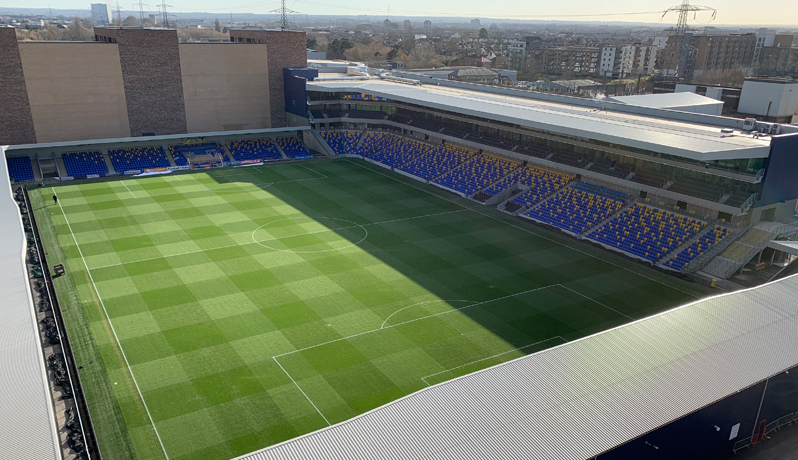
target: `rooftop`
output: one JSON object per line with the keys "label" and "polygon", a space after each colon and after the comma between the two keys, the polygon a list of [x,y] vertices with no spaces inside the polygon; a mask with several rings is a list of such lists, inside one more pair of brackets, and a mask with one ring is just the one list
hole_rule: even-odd
{"label": "rooftop", "polygon": [[676,93],[650,94],[644,95],[622,96],[615,96],[608,99],[616,102],[643,107],[658,108],[675,108],[687,106],[706,105],[714,105],[723,104],[723,102],[715,99],[690,92],[678,92]]}
{"label": "rooftop", "polygon": [[766,138],[757,139],[736,129],[733,134],[721,133],[721,128],[742,125],[742,121],[704,115],[690,114],[689,120],[701,120],[701,122],[676,121],[678,112],[657,111],[662,117],[642,115],[647,109],[575,98],[551,97],[526,91],[503,89],[492,93],[477,87],[473,90],[467,89],[467,83],[462,87],[440,86],[434,84],[412,85],[376,79],[364,81],[314,81],[307,84],[308,91],[349,92],[363,92],[394,100],[480,118],[484,118],[573,137],[588,139],[702,161],[737,158],[766,158],[770,152],[770,140]]}
{"label": "rooftop", "polygon": [[[34,308],[28,284],[25,254],[26,243],[18,208],[12,196],[6,161],[1,161],[0,167],[0,229],[4,242],[0,251],[0,289],[3,293],[2,316],[0,323],[0,403],[0,449],[4,458],[40,460],[61,458],[54,418]],[[0,148],[1,156],[4,148]]]}

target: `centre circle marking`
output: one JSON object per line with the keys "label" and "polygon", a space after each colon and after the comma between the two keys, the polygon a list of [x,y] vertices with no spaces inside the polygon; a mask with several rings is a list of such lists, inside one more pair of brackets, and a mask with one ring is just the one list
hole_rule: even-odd
{"label": "centre circle marking", "polygon": [[[362,242],[368,237],[368,231],[364,226],[345,219],[329,217],[290,217],[272,221],[258,227],[252,232],[252,240],[257,244],[268,249],[285,252],[303,253],[319,253],[337,251],[359,245]],[[339,248],[335,248],[319,250],[299,250],[279,248],[273,247],[263,243],[267,241],[277,240],[303,236],[318,233],[323,233],[324,231],[307,233],[274,238],[265,240],[257,240],[255,236],[256,232],[263,228],[276,223],[288,220],[293,221],[299,219],[308,219],[317,221],[323,219],[342,222],[349,224],[344,228],[354,228],[358,227],[364,231],[364,236],[358,241]],[[334,229],[327,229],[325,231],[334,232]]]}

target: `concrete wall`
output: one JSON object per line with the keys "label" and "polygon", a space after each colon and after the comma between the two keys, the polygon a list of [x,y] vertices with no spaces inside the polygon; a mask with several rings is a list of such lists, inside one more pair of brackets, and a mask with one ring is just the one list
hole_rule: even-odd
{"label": "concrete wall", "polygon": [[262,44],[179,44],[179,50],[187,128],[188,132],[209,132],[235,130],[268,128],[271,124],[267,46]]}
{"label": "concrete wall", "polygon": [[35,42],[20,42],[19,47],[26,82],[29,102],[38,142],[51,142],[107,138],[129,137],[130,133],[125,95],[117,45],[105,43]]}
{"label": "concrete wall", "polygon": [[773,117],[782,117],[791,116],[796,113],[796,106],[798,106],[798,83],[779,81],[770,81],[746,80],[743,85],[738,111],[742,113]]}
{"label": "concrete wall", "polygon": [[36,137],[28,97],[22,64],[19,53],[15,28],[0,27],[0,145],[11,144],[36,143]]}

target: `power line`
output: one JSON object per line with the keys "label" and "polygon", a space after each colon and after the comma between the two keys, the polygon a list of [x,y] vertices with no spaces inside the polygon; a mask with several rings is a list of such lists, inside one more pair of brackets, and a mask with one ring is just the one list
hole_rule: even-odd
{"label": "power line", "polygon": [[278,10],[273,10],[270,12],[276,12],[281,14],[280,22],[280,26],[281,30],[286,31],[289,27],[288,14],[295,14],[298,12],[288,9],[286,6],[286,0],[281,0],[281,6]]}
{"label": "power line", "polygon": [[689,0],[682,0],[681,4],[667,9],[662,13],[662,19],[670,12],[674,12],[678,13],[677,25],[673,36],[673,43],[668,54],[668,59],[666,72],[670,71],[673,66],[675,56],[676,58],[675,72],[677,76],[683,77],[687,72],[687,65],[692,56],[696,51],[695,47],[686,41],[687,24],[689,15],[692,11],[695,20],[698,12],[712,11],[710,22],[716,18],[717,9],[705,6],[690,5]]}
{"label": "power line", "polygon": [[172,7],[172,5],[165,4],[165,0],[162,0],[162,2],[160,5],[161,12],[162,16],[162,22],[165,28],[169,28],[169,23],[168,16],[167,7]]}
{"label": "power line", "polygon": [[116,25],[121,27],[122,26],[121,9],[121,5],[120,7],[118,0],[116,3],[117,20],[117,24]]}
{"label": "power line", "polygon": [[140,25],[143,26],[144,12],[144,6],[150,7],[149,6],[149,5],[142,2],[142,0],[138,0],[138,2],[133,4],[134,9],[137,5],[139,9],[139,13]]}
{"label": "power line", "polygon": [[[523,15],[513,14],[513,18],[556,18],[579,17],[599,17],[620,16],[647,15],[662,14],[663,10],[639,12],[604,13],[582,14],[563,14],[541,15]],[[327,3],[310,0],[297,0],[303,3],[321,6],[326,6],[338,9],[342,9],[360,11],[380,13],[385,11],[377,8],[346,6],[335,4]],[[458,11],[455,15],[451,11],[445,12],[410,10],[394,10],[394,13],[417,14],[444,16],[482,16],[479,14],[471,14]]]}

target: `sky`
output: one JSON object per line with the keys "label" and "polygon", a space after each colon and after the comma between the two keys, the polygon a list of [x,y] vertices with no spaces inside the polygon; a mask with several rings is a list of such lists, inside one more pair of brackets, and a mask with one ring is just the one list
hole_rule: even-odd
{"label": "sky", "polygon": [[[482,0],[372,0],[287,0],[287,7],[302,14],[315,15],[372,15],[385,16],[390,8],[390,17],[398,20],[413,16],[443,16],[474,17],[483,19],[496,18],[589,21],[619,21],[673,24],[677,19],[677,13],[670,13],[662,20],[662,13],[666,8],[680,4],[681,0],[556,0],[493,0],[489,2]],[[760,6],[750,0],[694,0],[693,4],[710,6],[718,9],[717,17],[711,25],[798,25],[798,0],[769,0]],[[167,0],[173,12],[201,12],[268,13],[279,6],[279,0]],[[49,6],[56,8],[73,8],[88,9],[90,3],[104,0],[60,0],[49,2]],[[6,7],[48,7],[47,0],[7,0]],[[690,23],[697,26],[710,22],[711,16],[709,12],[699,12],[694,20],[690,16]],[[133,10],[132,0],[120,1],[123,10]],[[158,0],[144,0],[149,6],[148,10],[155,11]],[[108,0],[114,6],[117,0]]]}

